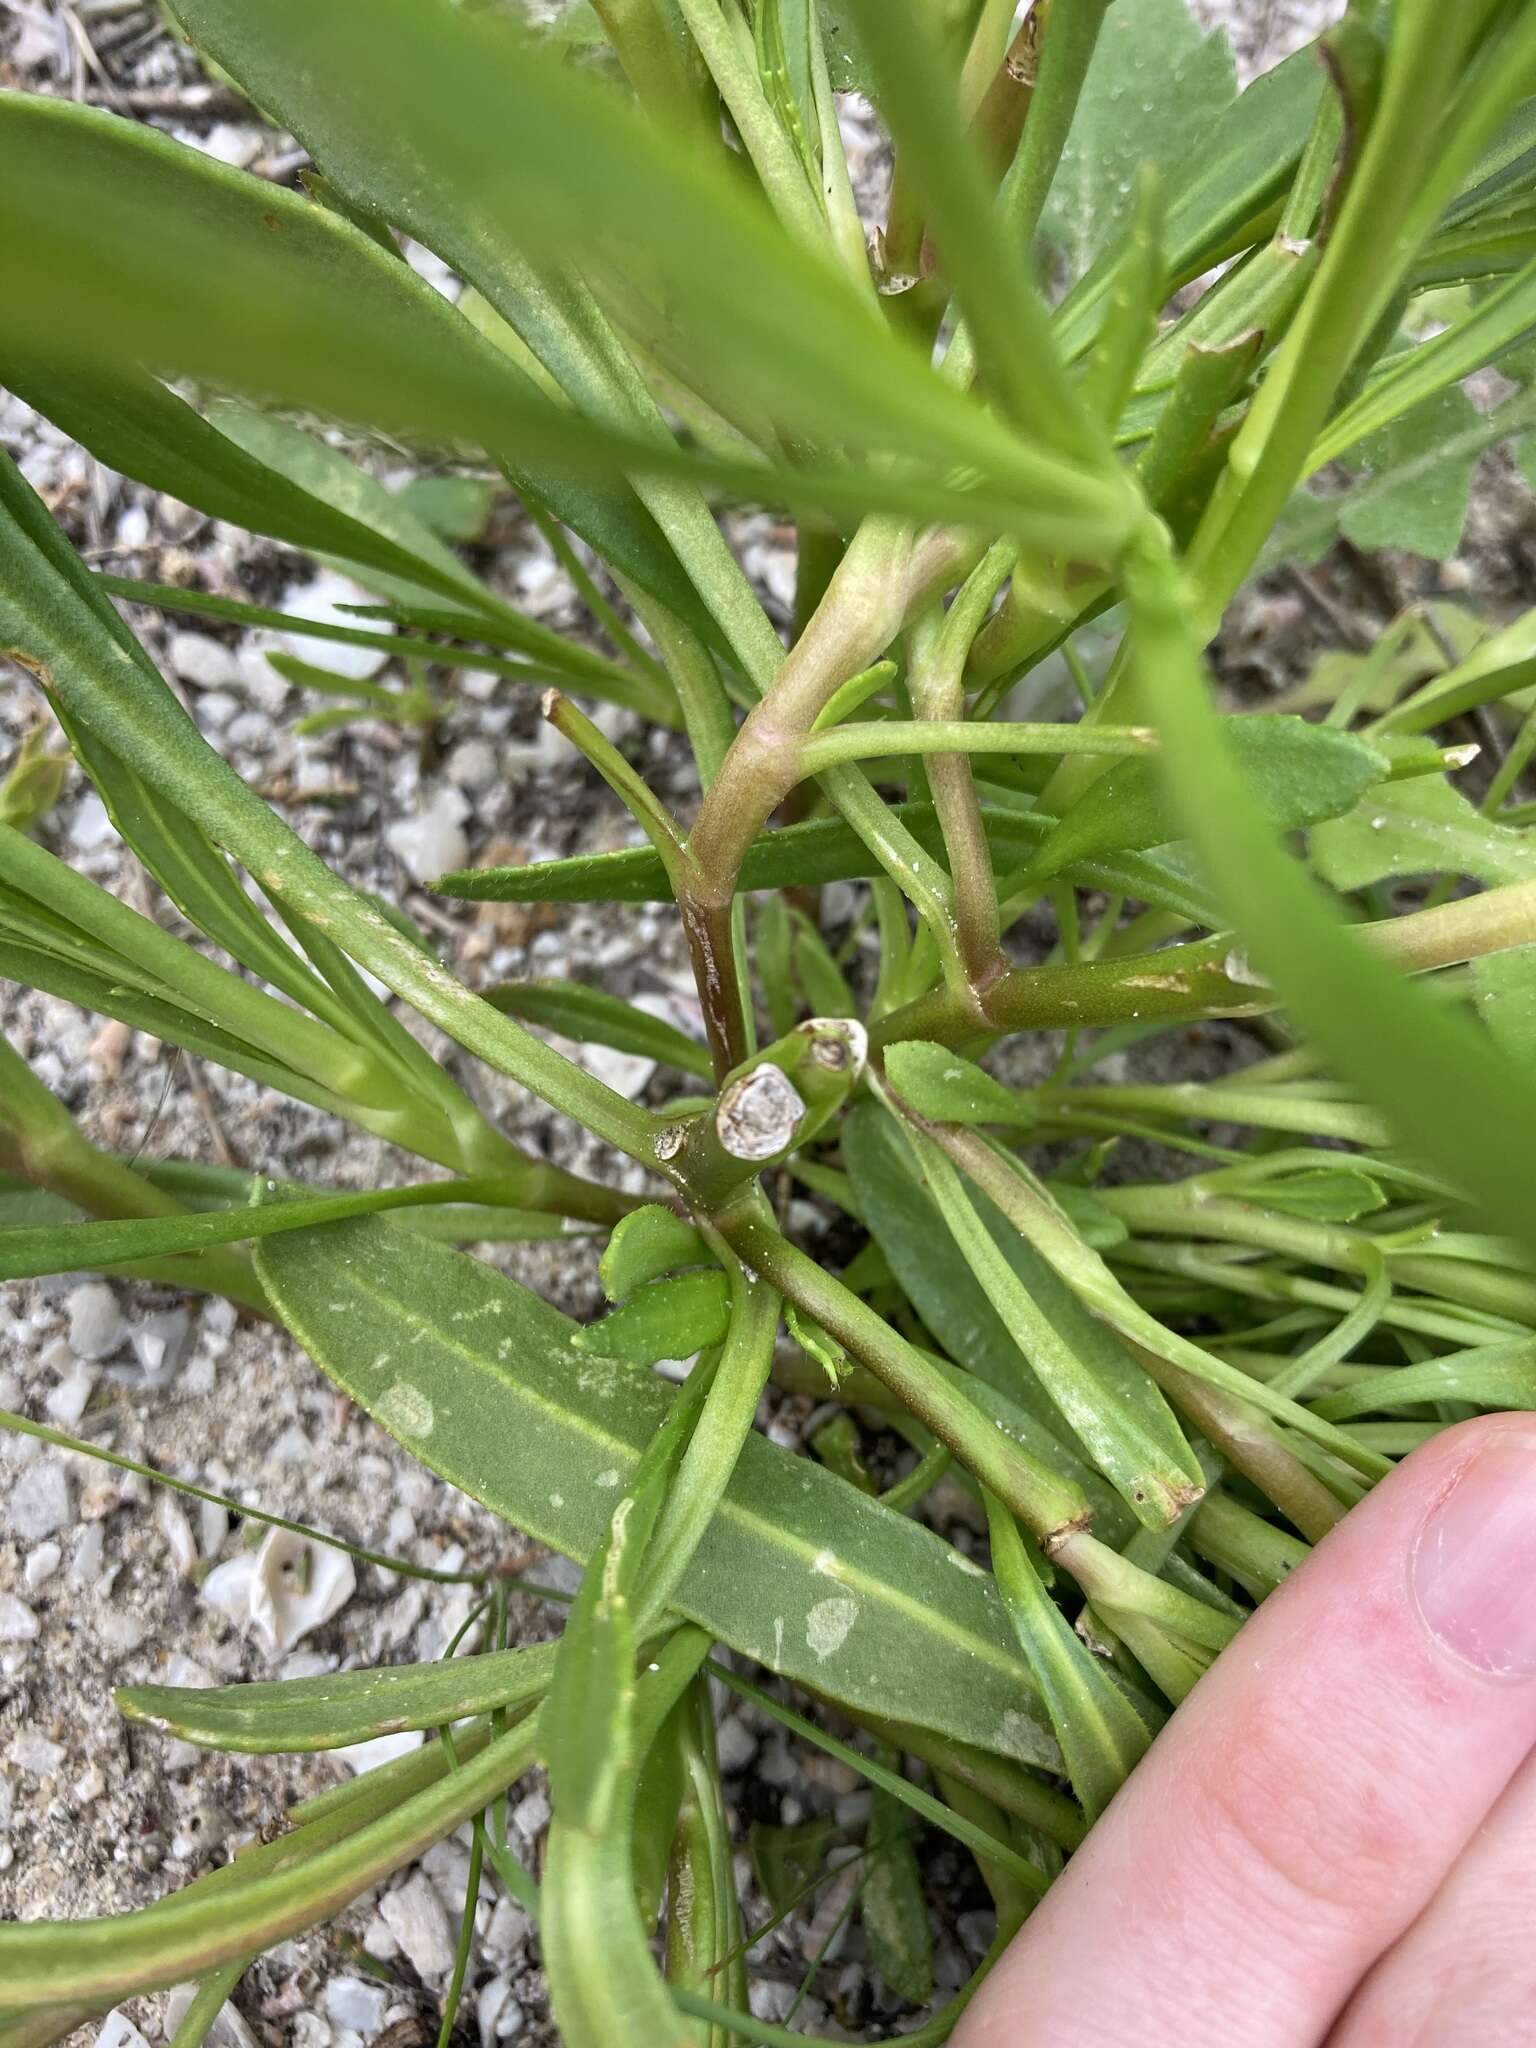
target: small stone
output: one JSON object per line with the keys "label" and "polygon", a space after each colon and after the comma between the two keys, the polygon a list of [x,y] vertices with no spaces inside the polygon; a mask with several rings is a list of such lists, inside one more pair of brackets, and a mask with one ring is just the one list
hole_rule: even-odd
{"label": "small stone", "polygon": [[393,1933],[381,1914],[375,1912],[370,1919],[362,1937],[362,1947],[368,1955],[381,1962],[393,1961],[400,1953],[400,1946]]}
{"label": "small stone", "polygon": [[183,1361],[191,1331],[191,1318],[185,1310],[172,1310],[150,1315],[134,1326],[130,1333],[132,1350],[147,1384],[154,1387],[166,1385],[174,1379]]}
{"label": "small stone", "polygon": [[[255,2038],[250,2028],[231,2003],[225,2002],[204,2038],[208,2048],[256,2048]],[[195,1983],[175,1987],[167,1998],[164,2027],[168,2040],[180,2024],[198,1991]]]}
{"label": "small stone", "polygon": [[89,851],[103,844],[113,836],[114,829],[104,803],[96,793],[90,792],[80,799],[73,810],[67,830],[68,841],[78,850]]}
{"label": "small stone", "polygon": [[543,1834],[551,1819],[551,1807],[547,1792],[537,1788],[524,1796],[511,1813],[512,1822],[526,1841],[531,1843]]}
{"label": "small stone", "polygon": [[199,1560],[197,1547],[187,1514],[170,1493],[162,1493],[156,1507],[156,1520],[166,1540],[173,1568],[181,1575],[191,1575]]}
{"label": "small stone", "polygon": [[993,1912],[981,1909],[960,1913],[955,1920],[956,1931],[969,1954],[977,1960],[986,1953],[996,1931],[996,1917]]}
{"label": "small stone", "polygon": [[382,2025],[389,2002],[388,1988],[350,1975],[331,1979],[325,1987],[323,1997],[327,2016],[337,2026],[351,2029],[365,2037],[377,2032]]}
{"label": "small stone", "polygon": [[56,1542],[47,1541],[36,1544],[29,1552],[23,1567],[24,1582],[29,1590],[35,1590],[55,1575],[62,1561],[62,1549]]}
{"label": "small stone", "polygon": [[719,1724],[716,1737],[719,1765],[722,1772],[729,1775],[744,1771],[751,1762],[757,1751],[757,1739],[738,1717],[729,1714]]}
{"label": "small stone", "polygon": [[332,1753],[358,1776],[405,1755],[422,1746],[425,1740],[424,1730],[407,1730],[340,1747]]}
{"label": "small stone", "polygon": [[268,1453],[269,1460],[278,1464],[297,1466],[309,1463],[313,1456],[313,1444],[300,1425],[293,1424],[282,1431],[273,1443]]}
{"label": "small stone", "polygon": [[595,1044],[584,1044],[580,1051],[581,1063],[587,1071],[628,1100],[637,1099],[656,1071],[658,1061],[649,1057]]}
{"label": "small stone", "polygon": [[455,1946],[446,1911],[429,1878],[418,1870],[397,1890],[384,1895],[378,1910],[399,1943],[402,1952],[425,1980],[446,1975],[453,1967]]}
{"label": "small stone", "polygon": [[168,644],[169,664],[180,679],[200,689],[223,690],[238,679],[239,666],[235,651],[211,635],[190,630],[181,630],[172,634]]}
{"label": "small stone", "polygon": [[62,1430],[73,1431],[82,1419],[99,1376],[97,1371],[82,1361],[73,1364],[56,1386],[49,1392],[44,1405],[49,1419]]}
{"label": "small stone", "polygon": [[83,1585],[93,1585],[102,1575],[105,1545],[104,1532],[99,1522],[94,1522],[84,1529],[76,1546],[71,1565],[72,1574]]}
{"label": "small stone", "polygon": [[460,742],[448,756],[444,767],[449,779],[460,789],[473,793],[483,792],[497,780],[499,769],[496,750],[483,738],[469,738]]}
{"label": "small stone", "polygon": [[64,1747],[34,1731],[23,1729],[12,1740],[6,1752],[7,1760],[18,1769],[37,1776],[46,1776],[56,1772],[65,1759],[66,1751]]}
{"label": "small stone", "polygon": [[11,1487],[8,1504],[8,1519],[12,1530],[22,1541],[31,1542],[50,1537],[70,1523],[72,1516],[69,1481],[63,1465],[58,1459],[39,1457],[26,1466]]}
{"label": "small stone", "polygon": [[476,2012],[481,2048],[492,2048],[495,2041],[513,2038],[524,2026],[524,2011],[513,1997],[510,1976],[501,1972],[481,1987],[477,1997]]}
{"label": "small stone", "polygon": [[[367,628],[376,633],[390,633],[393,629],[387,621],[361,619],[337,610],[342,604],[367,605],[374,602],[373,595],[348,578],[332,571],[325,571],[308,583],[287,586],[277,607],[289,615],[308,621]],[[325,646],[322,664],[333,673],[354,681],[373,677],[389,658],[387,650],[346,643],[336,643]],[[273,636],[280,649],[310,662],[315,660],[315,643],[307,636],[282,633]]]}
{"label": "small stone", "polygon": [[96,2037],[95,2048],[149,2048],[149,2043],[138,2027],[119,2010],[113,2009],[106,2017]]}
{"label": "small stone", "polygon": [[69,1344],[76,1357],[97,1360],[107,1357],[121,1344],[128,1330],[113,1289],[104,1281],[85,1283],[71,1292],[66,1303],[69,1325]]}
{"label": "small stone", "polygon": [[520,1906],[508,1896],[503,1895],[498,1900],[483,1939],[484,1947],[493,1955],[510,1957],[524,1949],[530,1929],[529,1917]]}
{"label": "small stone", "polygon": [[16,1596],[0,1590],[0,1642],[22,1642],[36,1639],[40,1631],[40,1625],[32,1609]]}
{"label": "small stone", "polygon": [[94,1632],[98,1641],[103,1647],[120,1656],[126,1656],[140,1648],[145,1640],[146,1627],[128,1611],[120,1607],[109,1607],[97,1615],[94,1624]]}
{"label": "small stone", "polygon": [[88,1805],[102,1796],[106,1789],[106,1780],[98,1766],[91,1764],[77,1779],[73,1788],[73,1797],[80,1805]]}
{"label": "small stone", "polygon": [[469,806],[460,789],[440,787],[428,798],[416,815],[398,819],[385,830],[386,844],[417,882],[429,885],[451,870],[465,866],[469,855],[468,841],[462,828]]}
{"label": "small stone", "polygon": [[198,1505],[198,1537],[200,1553],[204,1559],[210,1559],[217,1555],[227,1537],[229,1529],[229,1517],[227,1509],[217,1503],[204,1501]]}

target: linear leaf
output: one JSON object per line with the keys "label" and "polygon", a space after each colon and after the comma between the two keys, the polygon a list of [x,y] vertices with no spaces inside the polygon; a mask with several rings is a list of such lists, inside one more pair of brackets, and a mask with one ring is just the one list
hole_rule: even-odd
{"label": "linear leaf", "polygon": [[[936,1339],[966,1371],[968,1397],[984,1406],[976,1381],[1012,1405],[1011,1429],[1038,1456],[1077,1483],[1093,1500],[1096,1527],[1116,1535],[1129,1534],[1131,1525],[1115,1492],[1098,1478],[1084,1446],[1023,1366],[1018,1346],[1004,1320],[963,1259],[934,1259],[931,1248],[946,1241],[946,1226],[934,1200],[918,1174],[908,1146],[893,1119],[875,1104],[861,1104],[843,1124],[843,1149],[860,1210],[899,1285]],[[1018,1239],[994,1217],[1000,1243]]]}
{"label": "linear leaf", "polygon": [[24,363],[72,354],[95,377],[125,361],[147,363],[291,404],[450,438],[463,435],[494,453],[514,449],[551,510],[670,608],[696,615],[698,603],[652,520],[622,487],[585,480],[603,436],[560,410],[408,267],[340,217],[282,188],[235,171],[140,124],[45,97],[0,92],[0,219],[13,269],[12,292],[0,330],[0,368],[14,349]]}
{"label": "linear leaf", "polygon": [[1153,1732],[1107,1668],[1092,1655],[1045,1589],[1009,1511],[989,1496],[987,1503],[994,1569],[1013,1625],[1045,1699],[1063,1752],[1067,1775],[1090,1823],[1097,1819],[1150,1744]]}
{"label": "linear leaf", "polygon": [[116,1689],[113,1700],[125,1718],[203,1748],[253,1754],[327,1750],[403,1730],[439,1728],[474,1715],[527,1704],[546,1691],[553,1668],[555,1645],[541,1643],[510,1650],[429,1663],[351,1671],[314,1678],[209,1687],[130,1686]]}
{"label": "linear leaf", "polygon": [[[507,868],[467,869],[446,874],[434,886],[438,893],[470,900],[529,902],[666,902],[672,897],[660,857],[648,847]],[[739,886],[745,892],[868,877],[883,872],[863,841],[840,819],[816,819],[766,832],[755,840],[743,860]],[[1062,871],[1074,882],[1174,910],[1196,924],[1210,922],[1209,906],[1181,864],[1169,857],[1123,854],[1071,863]],[[1057,822],[1048,816],[988,807],[982,814],[995,867],[999,873],[1024,865]],[[894,816],[930,855],[943,857],[943,839],[932,804],[912,803],[891,806]]]}
{"label": "linear leaf", "polygon": [[499,1011],[581,1042],[601,1044],[629,1054],[650,1058],[708,1080],[714,1073],[705,1047],[671,1024],[602,990],[571,981],[503,983],[485,990],[486,998]]}
{"label": "linear leaf", "polygon": [[1466,1402],[1486,1410],[1527,1410],[1536,1405],[1536,1338],[1518,1338],[1459,1351],[1433,1360],[1374,1373],[1312,1403],[1313,1411],[1330,1420],[1341,1421],[1428,1403]]}
{"label": "linear leaf", "polygon": [[1137,559],[1128,580],[1136,622],[1138,672],[1166,743],[1161,754],[1182,813],[1260,970],[1270,976],[1299,1024],[1389,1117],[1402,1142],[1469,1191],[1504,1230],[1536,1245],[1536,1194],[1522,1163],[1536,1148],[1536,1095],[1527,1070],[1499,1054],[1472,1022],[1439,1006],[1341,927],[1314,886],[1278,846],[1255,806],[1207,699],[1204,673],[1189,635],[1188,594],[1166,566]]}
{"label": "linear leaf", "polygon": [[38,364],[18,354],[4,359],[3,380],[21,397],[112,468],[218,518],[313,553],[327,554],[398,576],[463,602],[466,588],[476,580],[434,540],[423,554],[414,553],[404,538],[325,500],[213,423],[150,375],[125,365],[105,372],[86,365]]}
{"label": "linear leaf", "polygon": [[536,1724],[526,1722],[486,1745],[473,1758],[365,1825],[318,1843],[301,1827],[147,1909],[73,1922],[36,1921],[0,1925],[0,2017],[22,2015],[35,2006],[87,2000],[102,2002],[169,1985],[270,1946],[312,1925],[413,1860],[484,1806],[528,1768],[534,1757]]}
{"label": "linear leaf", "polygon": [[[335,0],[321,11],[292,0],[274,0],[255,17],[235,0],[187,0],[186,26],[262,103],[275,105],[334,180],[416,234],[498,304],[513,276],[520,304],[497,306],[517,326],[528,321],[530,295],[542,292],[546,316],[558,294],[528,266],[550,265],[561,276],[573,261],[631,317],[683,336],[706,389],[716,374],[798,435],[840,446],[850,441],[1023,474],[1024,450],[879,323],[829,254],[824,261],[797,246],[734,181],[670,140],[493,16],[430,0]],[[1110,501],[1100,485],[1029,458],[1035,484],[1049,471],[1072,501],[1106,518]],[[349,91],[339,95],[322,83],[345,75]]]}
{"label": "linear leaf", "polygon": [[95,1269],[132,1260],[147,1259],[274,1235],[287,1231],[405,1207],[474,1202],[508,1191],[502,1183],[467,1180],[419,1184],[404,1188],[290,1200],[274,1205],[222,1209],[193,1215],[72,1223],[56,1227],[0,1227],[0,1281],[61,1272]]}
{"label": "linear leaf", "polygon": [[[514,1524],[581,1561],[591,1555],[642,1448],[667,1410],[668,1394],[650,1375],[576,1347],[579,1326],[485,1266],[374,1219],[266,1239],[257,1257],[279,1315],[327,1373],[425,1463]],[[740,1651],[832,1698],[897,1715],[1025,1761],[1039,1761],[1050,1746],[992,1588],[928,1531],[754,1434],[748,1437],[721,1507],[678,1589],[675,1606]],[[966,1686],[950,1683],[956,1656],[964,1659]]]}
{"label": "linear leaf", "polygon": [[929,1189],[956,1246],[1012,1336],[1023,1360],[1087,1450],[1093,1464],[1115,1487],[1140,1521],[1152,1529],[1164,1528],[1205,1489],[1202,1472],[1162,1394],[1109,1331],[1096,1321],[1037,1253],[1021,1239],[1011,1258],[988,1229],[950,1161],[926,1138],[915,1137],[914,1150]]}

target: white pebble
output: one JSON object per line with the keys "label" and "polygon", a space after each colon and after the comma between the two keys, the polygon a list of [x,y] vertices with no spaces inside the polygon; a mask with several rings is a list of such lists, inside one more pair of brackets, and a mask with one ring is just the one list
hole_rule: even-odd
{"label": "white pebble", "polygon": [[71,1567],[73,1575],[84,1585],[94,1584],[102,1575],[105,1544],[104,1532],[100,1522],[93,1522],[85,1528],[76,1546]]}
{"label": "white pebble", "polygon": [[78,1358],[96,1360],[109,1356],[121,1343],[126,1333],[126,1325],[113,1289],[102,1280],[87,1283],[71,1291],[66,1303],[69,1325],[69,1345]]}
{"label": "white pebble", "polygon": [[719,1767],[727,1775],[738,1773],[746,1769],[757,1751],[757,1737],[736,1717],[732,1715],[724,1718],[719,1724],[716,1737]]}
{"label": "white pebble", "polygon": [[46,1541],[37,1544],[29,1551],[23,1569],[24,1582],[29,1590],[36,1590],[56,1573],[62,1560],[62,1550],[56,1542]]}
{"label": "white pebble", "polygon": [[172,1565],[181,1575],[190,1575],[199,1561],[197,1548],[188,1516],[172,1495],[163,1492],[156,1508],[156,1520],[166,1540]]}
{"label": "white pebble", "polygon": [[238,679],[239,667],[234,650],[209,634],[183,629],[172,634],[168,648],[169,664],[181,680],[201,689],[222,690]]}
{"label": "white pebble", "polygon": [[[367,605],[376,601],[374,596],[348,578],[328,569],[306,584],[289,586],[283,594],[278,608],[292,616],[312,622],[334,623],[389,634],[393,629],[387,622],[340,612],[337,607],[343,604]],[[317,655],[317,642],[306,636],[279,632],[273,637],[282,650],[319,665],[338,675],[355,680],[372,678],[390,657],[386,650],[345,643],[327,643]]]}
{"label": "white pebble", "polygon": [[22,1642],[37,1639],[40,1626],[34,1613],[23,1601],[11,1593],[0,1591],[0,1642]]}
{"label": "white pebble", "polygon": [[511,1820],[526,1842],[531,1843],[543,1834],[551,1819],[551,1807],[547,1792],[535,1787],[512,1809]]}
{"label": "white pebble", "polygon": [[498,778],[499,766],[496,751],[484,738],[469,738],[460,742],[448,756],[445,767],[449,780],[461,789],[473,793],[480,793],[492,786]]}
{"label": "white pebble", "polygon": [[388,1893],[380,1900],[379,1913],[400,1945],[402,1952],[424,1979],[445,1976],[453,1967],[455,1946],[445,1908],[429,1878],[418,1870],[398,1890]]}
{"label": "white pebble", "polygon": [[425,1740],[424,1730],[410,1730],[378,1737],[338,1748],[332,1753],[358,1776],[405,1755],[422,1746]]}
{"label": "white pebble", "polygon": [[52,1422],[64,1431],[73,1431],[82,1419],[99,1375],[96,1371],[82,1361],[74,1364],[45,1398],[45,1410]]}
{"label": "white pebble", "polygon": [[34,1775],[45,1776],[55,1772],[65,1759],[66,1751],[62,1745],[30,1730],[21,1730],[12,1740],[6,1752],[7,1760],[17,1768]]}
{"label": "white pebble", "polygon": [[629,1101],[638,1098],[656,1070],[657,1062],[652,1058],[595,1044],[584,1044],[580,1049],[580,1060],[585,1069]]}
{"label": "white pebble", "polygon": [[114,2009],[106,2017],[96,2037],[95,2048],[150,2048],[145,2036],[121,2011]]}
{"label": "white pebble", "polygon": [[112,837],[114,829],[103,801],[93,792],[89,792],[74,807],[67,830],[68,839],[73,846],[81,851],[93,849]]}
{"label": "white pebble", "polygon": [[416,815],[398,819],[385,830],[386,843],[416,881],[427,885],[449,871],[464,866],[468,859],[468,842],[461,825],[468,812],[468,803],[459,789],[439,787]]}
{"label": "white pebble", "polygon": [[389,2002],[388,1988],[350,1975],[329,1980],[324,1991],[324,2002],[327,2015],[335,2025],[351,2029],[365,2037],[382,2027]]}
{"label": "white pebble", "polygon": [[182,1364],[191,1332],[191,1318],[185,1310],[171,1310],[147,1316],[130,1331],[132,1350],[147,1382],[152,1386],[165,1385],[176,1376]]}
{"label": "white pebble", "polygon": [[13,1532],[24,1541],[31,1542],[50,1537],[69,1524],[72,1516],[69,1482],[62,1463],[56,1458],[41,1456],[26,1466],[11,1487],[8,1505],[8,1521]]}

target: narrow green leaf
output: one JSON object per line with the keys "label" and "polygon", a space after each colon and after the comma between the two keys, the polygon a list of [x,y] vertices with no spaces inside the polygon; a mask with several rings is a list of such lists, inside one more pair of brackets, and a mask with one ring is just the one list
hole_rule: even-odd
{"label": "narrow green leaf", "polygon": [[273,1945],[315,1924],[404,1866],[489,1803],[533,1762],[537,1725],[527,1722],[486,1745],[471,1761],[354,1831],[318,1843],[303,1826],[149,1908],[74,1922],[35,1921],[0,1925],[0,2017],[23,2015],[33,2007],[87,2000],[103,2004],[142,1991],[159,1989]]}
{"label": "narrow green leaf", "polygon": [[275,185],[233,170],[144,126],[42,95],[0,94],[0,182],[7,247],[16,266],[4,330],[23,362],[64,358],[95,383],[127,361],[157,365],[286,403],[450,438],[463,434],[494,452],[516,448],[555,514],[671,608],[696,614],[697,602],[651,519],[622,488],[570,478],[569,459],[590,470],[603,432],[562,412],[422,280],[348,222]]}
{"label": "narrow green leaf", "polygon": [[545,1693],[553,1669],[555,1644],[534,1645],[431,1663],[352,1671],[322,1677],[204,1688],[135,1686],[117,1688],[112,1697],[125,1718],[201,1748],[255,1754],[327,1750],[409,1729],[440,1728],[475,1715],[527,1705]]}
{"label": "narrow green leaf", "polygon": [[[1009,1426],[1034,1454],[1074,1480],[1093,1499],[1096,1528],[1128,1536],[1131,1526],[1117,1494],[1099,1479],[1086,1450],[1031,1374],[1023,1370],[1020,1350],[1008,1326],[966,1263],[960,1258],[934,1259],[932,1247],[947,1241],[945,1220],[920,1176],[896,1121],[874,1104],[862,1104],[844,1121],[843,1149],[861,1213],[898,1283],[935,1338],[966,1371],[968,1397],[980,1404],[982,1387],[1014,1404]],[[998,1242],[1012,1254],[1019,1236],[987,1211]]]}
{"label": "narrow green leaf", "polygon": [[[561,273],[572,263],[643,338],[687,351],[686,371],[708,391],[718,379],[800,435],[841,445],[851,440],[989,469],[1029,467],[1039,483],[1042,465],[933,374],[919,352],[892,338],[835,263],[803,251],[733,180],[637,117],[491,14],[458,10],[443,0],[336,0],[320,13],[293,0],[273,0],[258,22],[232,0],[186,0],[190,29],[265,104],[275,107],[334,180],[437,249],[526,336],[546,324],[559,295],[539,266]],[[1107,493],[1046,462],[1075,500],[1107,512]],[[323,86],[347,63],[352,90],[340,97]]]}
{"label": "narrow green leaf", "polygon": [[[384,1222],[367,1220],[266,1239],[257,1257],[278,1314],[332,1378],[433,1469],[519,1527],[582,1561],[591,1555],[641,1449],[667,1411],[669,1393],[648,1375],[576,1347],[578,1326],[490,1269]],[[748,1436],[720,1509],[675,1598],[676,1607],[736,1649],[832,1697],[904,1718],[1025,1761],[1049,1761],[1031,1687],[990,1588],[932,1533],[855,1492],[809,1460],[794,1460],[755,1434]],[[950,1683],[956,1656],[965,1660],[966,1686]]]}
{"label": "narrow green leaf", "polygon": [[911,1828],[899,1802],[878,1788],[873,1795],[866,1839],[868,1862],[860,1898],[860,1914],[872,1965],[892,1992],[914,2004],[924,2004],[933,1994],[933,1933]]}
{"label": "narrow green leaf", "polygon": [[[1254,714],[1232,719],[1228,728],[1234,752],[1241,759],[1266,816],[1277,829],[1288,830],[1340,815],[1388,771],[1386,757],[1356,736],[1285,714]],[[1160,769],[1153,758],[1135,758],[1114,763],[1099,776],[1044,841],[1032,865],[1037,876],[1056,875],[1072,862],[1114,851],[1136,850],[1164,843],[1177,835],[1178,819],[1166,796]]]}
{"label": "narrow green leaf", "polygon": [[568,980],[496,984],[485,991],[486,999],[498,1010],[580,1042],[601,1044],[629,1054],[652,1059],[708,1081],[713,1072],[706,1048],[675,1026],[599,989]]}
{"label": "narrow green leaf", "polygon": [[1045,1590],[1009,1511],[988,1495],[987,1504],[994,1568],[1011,1620],[1046,1701],[1062,1750],[1068,1777],[1090,1823],[1098,1818],[1149,1746],[1153,1732],[1104,1664],[1092,1655]]}
{"label": "narrow green leaf", "polygon": [[[468,900],[531,902],[666,902],[672,897],[662,862],[651,848],[637,848],[515,867],[460,870],[444,876],[433,886],[438,893]],[[745,892],[822,884],[834,880],[867,878],[883,872],[865,843],[840,819],[816,819],[766,832],[754,840],[743,861],[738,887]],[[1073,882],[1180,912],[1193,923],[1209,922],[1209,906],[1182,866],[1169,857],[1121,854],[1070,862],[1062,871]],[[1037,814],[988,807],[982,815],[997,873],[1022,867],[1058,821]],[[942,858],[944,842],[933,807],[925,802],[892,805],[893,816],[934,858]]]}
{"label": "narrow green leaf", "polygon": [[1528,1410],[1536,1406],[1536,1338],[1517,1338],[1449,1354],[1434,1360],[1373,1373],[1311,1403],[1315,1413],[1336,1421],[1445,1401],[1466,1402],[1485,1410]]}
{"label": "narrow green leaf", "polygon": [[[953,1165],[927,1138],[910,1133],[921,1170],[955,1244],[1015,1340],[1026,1363],[1087,1450],[1093,1461],[1147,1528],[1162,1528],[1174,1520],[1204,1489],[1203,1474],[1163,1396],[1115,1338],[1082,1307],[1037,1254],[1021,1240],[1018,1254],[1011,1261],[985,1226]],[[1037,1268],[1029,1285],[1017,1269],[1020,1263]]]}
{"label": "narrow green leaf", "polygon": [[1401,1139],[1484,1203],[1502,1228],[1536,1245],[1536,1197],[1521,1162],[1536,1148],[1536,1091],[1524,1070],[1497,1053],[1471,1022],[1437,1005],[1328,916],[1316,890],[1276,845],[1222,736],[1222,724],[1206,702],[1204,674],[1189,635],[1188,594],[1159,554],[1134,560],[1127,580],[1136,619],[1138,674],[1167,743],[1161,754],[1186,826],[1195,837],[1258,967],[1271,977],[1301,1028],[1323,1045],[1340,1069],[1388,1114]]}
{"label": "narrow green leaf", "polygon": [[58,1227],[9,1227],[0,1229],[0,1280],[13,1280],[51,1273],[86,1270],[265,1237],[363,1215],[422,1204],[471,1202],[508,1191],[505,1183],[467,1180],[420,1184],[403,1188],[293,1200],[257,1207],[238,1207],[191,1215],[92,1222],[72,1222]]}
{"label": "narrow green leaf", "polygon": [[[477,582],[428,531],[409,523],[365,518],[362,503],[348,506],[310,488],[302,478],[267,460],[258,442],[229,430],[247,416],[238,408],[222,409],[213,423],[147,373],[124,366],[109,372],[87,364],[39,363],[14,354],[5,360],[4,379],[14,391],[107,465],[222,520],[316,554],[328,554],[464,601]],[[295,428],[281,430],[306,440]],[[336,465],[351,468],[336,454]]]}

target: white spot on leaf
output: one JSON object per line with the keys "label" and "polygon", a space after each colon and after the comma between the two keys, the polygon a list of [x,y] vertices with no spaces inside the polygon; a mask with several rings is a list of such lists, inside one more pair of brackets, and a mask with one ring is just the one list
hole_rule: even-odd
{"label": "white spot on leaf", "polygon": [[404,1381],[396,1380],[380,1398],[377,1407],[378,1419],[393,1433],[408,1437],[422,1438],[430,1435],[434,1428],[435,1414],[432,1402],[420,1389]]}
{"label": "white spot on leaf", "polygon": [[857,1602],[847,1597],[833,1597],[821,1601],[812,1606],[806,1617],[806,1638],[808,1646],[819,1660],[824,1660],[839,1650],[850,1632],[858,1613]]}

